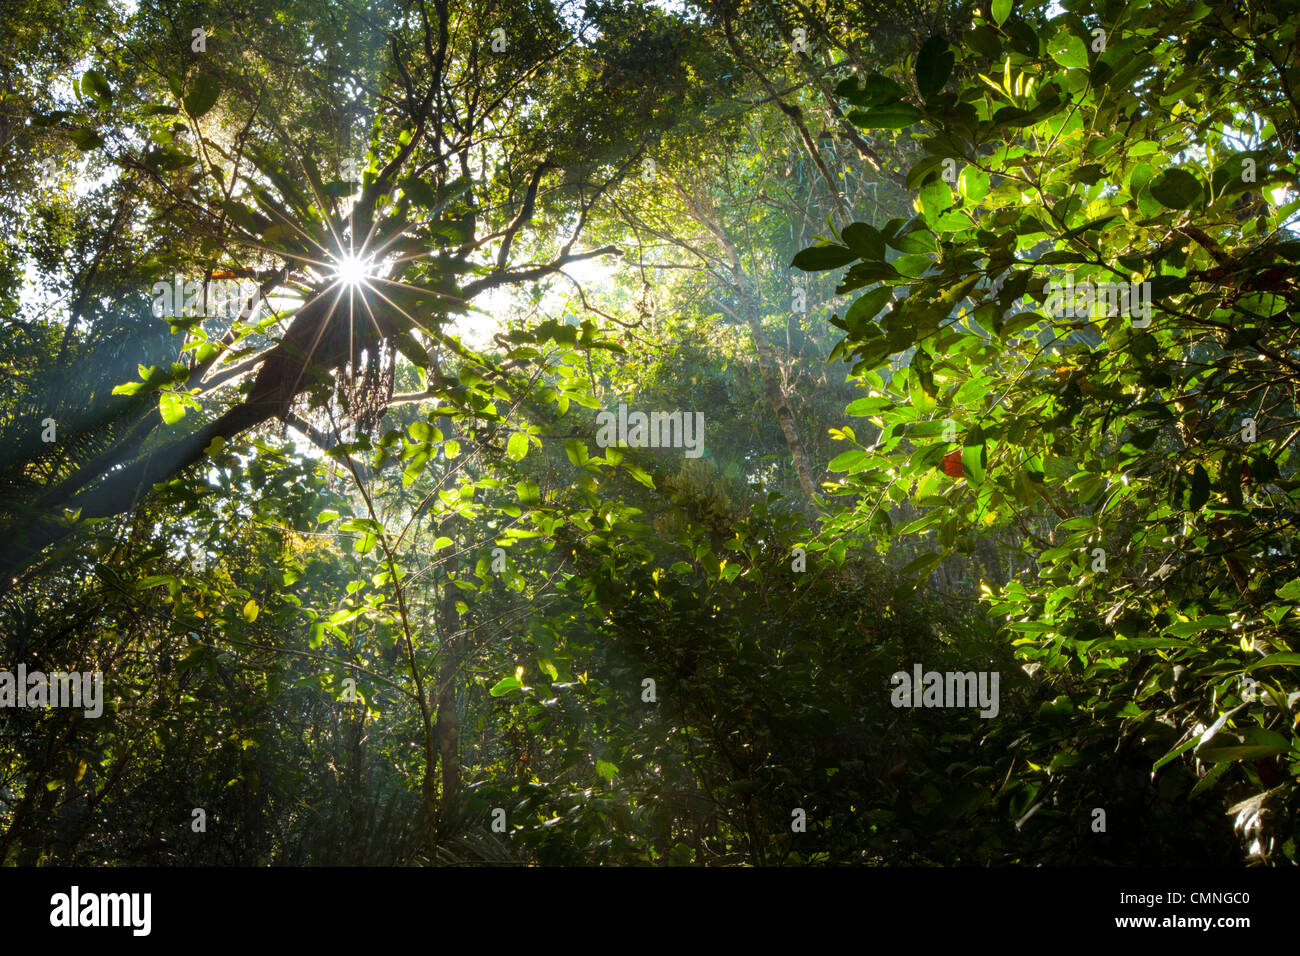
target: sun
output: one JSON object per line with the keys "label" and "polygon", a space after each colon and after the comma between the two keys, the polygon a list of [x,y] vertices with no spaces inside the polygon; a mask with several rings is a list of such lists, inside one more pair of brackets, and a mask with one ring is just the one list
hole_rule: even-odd
{"label": "sun", "polygon": [[371,273],[371,261],[354,254],[347,254],[338,259],[335,274],[335,280],[345,286],[350,287],[356,287],[365,282]]}

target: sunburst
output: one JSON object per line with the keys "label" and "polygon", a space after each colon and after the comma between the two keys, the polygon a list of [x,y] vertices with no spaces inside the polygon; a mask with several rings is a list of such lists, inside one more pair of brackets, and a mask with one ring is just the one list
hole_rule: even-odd
{"label": "sunburst", "polygon": [[353,253],[347,253],[338,259],[333,274],[334,281],[348,288],[355,288],[364,284],[373,276],[374,264],[369,258]]}

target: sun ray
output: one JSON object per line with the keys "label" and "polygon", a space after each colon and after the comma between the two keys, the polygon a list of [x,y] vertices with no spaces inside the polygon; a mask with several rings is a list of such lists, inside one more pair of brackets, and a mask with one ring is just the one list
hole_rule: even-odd
{"label": "sun ray", "polygon": [[265,209],[277,216],[288,226],[309,243],[317,248],[327,256],[330,255],[329,249],[306,231],[297,223],[265,201],[262,204]]}
{"label": "sun ray", "polygon": [[[329,323],[329,319],[333,317],[336,308],[344,290],[341,285],[333,303],[330,307],[324,319],[320,322],[315,336],[300,367],[289,394],[296,395],[298,387],[307,367],[311,362],[317,347]],[[316,299],[324,295],[323,291]]]}
{"label": "sun ray", "polygon": [[[381,340],[384,338],[383,332],[364,294],[355,296],[360,299],[363,306],[365,308],[375,330]],[[350,314],[350,323],[353,321]],[[350,309],[352,304],[350,299]]]}
{"label": "sun ray", "polygon": [[343,246],[341,234],[335,229],[334,213],[335,209],[333,202],[327,207],[322,196],[317,192],[314,179],[308,172],[305,159],[300,153],[298,159],[299,165],[302,169],[316,202],[321,209],[326,225],[335,244],[340,248]]}
{"label": "sun ray", "polygon": [[[446,342],[446,336],[429,328],[413,316],[372,284],[367,283],[367,287],[396,310],[429,338],[431,342]],[[422,292],[430,291],[405,283],[381,278],[378,281]],[[463,302],[464,300],[456,299]]]}
{"label": "sun ray", "polygon": [[435,295],[444,300],[462,305],[471,306],[470,301],[459,296],[433,290],[429,288],[411,284],[407,282],[377,276],[373,276],[368,279],[368,284],[376,281],[396,286],[416,292]]}
{"label": "sun ray", "polygon": [[[243,246],[256,249],[274,256],[293,260],[326,269],[331,268],[331,262],[324,260],[319,260],[304,254],[273,248],[255,240],[246,239],[241,237],[235,237],[233,241]],[[211,233],[212,238],[221,238],[214,233]],[[330,252],[326,251],[327,257]]]}
{"label": "sun ray", "polygon": [[[432,338],[433,334],[429,329],[403,309],[402,307],[385,295],[376,287],[369,282],[365,283],[369,290],[372,291],[402,315],[415,326]],[[380,279],[379,281],[388,282],[392,284],[405,285],[405,283],[392,283],[391,280]],[[363,303],[369,310],[369,306],[364,297],[361,298]]]}

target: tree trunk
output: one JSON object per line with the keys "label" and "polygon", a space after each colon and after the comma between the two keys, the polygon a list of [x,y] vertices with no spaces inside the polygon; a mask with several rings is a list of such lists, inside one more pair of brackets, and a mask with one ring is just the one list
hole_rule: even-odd
{"label": "tree trunk", "polygon": [[109,475],[98,484],[62,502],[44,502],[55,514],[67,509],[79,512],[79,522],[65,524],[48,521],[5,529],[10,545],[0,553],[0,596],[13,587],[16,573],[44,548],[58,542],[77,529],[85,519],[110,517],[128,513],[153,486],[175,477],[202,458],[214,438],[229,440],[274,417],[284,417],[297,394],[311,384],[305,372],[309,363],[332,371],[345,363],[356,349],[370,345],[380,337],[375,331],[359,332],[351,342],[346,324],[331,322],[333,312],[328,298],[322,297],[299,311],[281,343],[271,350],[262,364],[248,398],[210,424],[149,453]]}
{"label": "tree trunk", "polygon": [[761,324],[761,309],[749,285],[738,252],[717,221],[683,189],[682,195],[693,216],[711,233],[726,255],[730,267],[733,289],[741,300],[741,319],[749,325],[754,342],[756,356],[764,386],[764,393],[777,418],[784,435],[801,488],[811,503],[815,500],[815,487],[797,426],[778,377],[775,359]]}
{"label": "tree trunk", "polygon": [[438,695],[436,731],[442,767],[442,787],[440,817],[444,836],[454,827],[461,788],[461,767],[459,757],[459,726],[456,705],[456,677],[461,664],[462,642],[459,633],[456,597],[459,592],[451,583],[450,576],[456,569],[456,560],[452,558],[439,610],[440,646],[442,659],[438,679]]}
{"label": "tree trunk", "polygon": [[797,426],[780,382],[773,353],[762,328],[759,310],[741,275],[739,289],[745,314],[754,342],[756,355],[764,387],[764,393],[782,429],[801,488],[810,501],[815,500],[815,487]]}

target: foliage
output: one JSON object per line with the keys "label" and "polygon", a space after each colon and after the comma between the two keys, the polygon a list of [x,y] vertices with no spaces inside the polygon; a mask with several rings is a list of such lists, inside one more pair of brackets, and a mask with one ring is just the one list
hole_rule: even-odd
{"label": "foliage", "polygon": [[[966,4],[533,2],[260,0],[236,21],[212,3],[80,4],[66,20],[32,0],[22,9],[57,23],[55,40],[14,24],[1,47],[0,162],[0,667],[103,673],[104,715],[65,708],[0,710],[0,860],[7,864],[1137,865],[1296,862],[1296,512],[1297,136],[1294,11],[1185,0]],[[1001,676],[997,709],[895,706],[894,677],[923,670]],[[699,451],[602,440],[600,416],[618,408],[704,416]],[[236,279],[248,285],[234,314],[195,314],[185,303]],[[169,309],[150,290],[182,274]],[[1137,290],[1108,311],[1101,290]]]}
{"label": "foliage", "polygon": [[[847,269],[839,290],[862,293],[836,322],[847,333],[834,354],[851,362],[864,395],[847,408],[881,429],[874,442],[841,431],[852,448],[832,461],[844,492],[914,500],[921,516],[897,529],[879,506],[853,508],[826,525],[824,541],[850,529],[890,536],[923,535],[929,550],[905,570],[922,579],[947,553],[971,551],[986,528],[1020,532],[1021,567],[1013,580],[983,591],[1027,667],[1056,694],[1041,714],[1061,731],[1030,738],[1019,782],[1045,806],[1079,808],[1077,766],[1093,766],[1118,746],[1142,753],[1155,777],[1145,788],[1155,814],[1190,795],[1221,794],[1256,857],[1296,860],[1295,816],[1298,774],[1294,525],[1299,491],[1295,464],[1297,283],[1295,113],[1286,61],[1296,24],[1283,10],[1245,10],[1209,3],[1128,3],[1044,18],[1005,16],[922,46],[914,68],[925,97],[908,97],[900,69],[840,85],[861,127],[907,127],[922,151],[907,178],[918,190],[915,217],[852,225],[795,259],[806,269]],[[1126,308],[1105,302],[1104,290],[1132,288],[1150,296]],[[957,58],[967,67],[964,80],[946,82]],[[1066,280],[1089,295],[1061,298]],[[960,457],[956,478],[940,465]]]}

